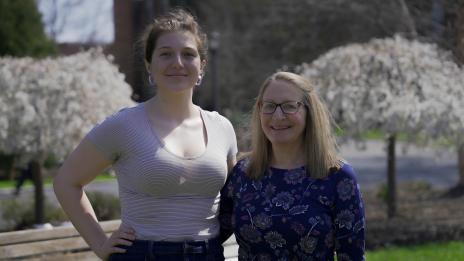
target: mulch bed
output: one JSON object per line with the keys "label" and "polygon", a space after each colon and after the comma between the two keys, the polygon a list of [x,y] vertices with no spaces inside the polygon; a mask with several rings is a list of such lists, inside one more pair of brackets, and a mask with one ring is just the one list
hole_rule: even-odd
{"label": "mulch bed", "polygon": [[434,190],[429,185],[415,182],[399,184],[397,194],[397,215],[391,219],[387,219],[387,210],[386,205],[379,195],[380,189],[376,191],[363,191],[363,197],[365,205],[366,219],[366,245],[367,249],[374,249],[384,247],[395,246],[416,245],[434,242],[442,242],[454,240],[464,240],[464,196],[451,198],[444,196],[447,191]]}

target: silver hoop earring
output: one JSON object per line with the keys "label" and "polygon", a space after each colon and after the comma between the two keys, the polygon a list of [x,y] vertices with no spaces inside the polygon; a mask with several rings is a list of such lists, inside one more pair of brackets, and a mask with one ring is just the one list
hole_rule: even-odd
{"label": "silver hoop earring", "polygon": [[198,80],[197,80],[195,85],[198,86],[202,83],[203,76],[201,73],[198,77]]}
{"label": "silver hoop earring", "polygon": [[148,81],[151,86],[155,86],[155,83],[154,82],[151,74],[149,74],[148,77]]}

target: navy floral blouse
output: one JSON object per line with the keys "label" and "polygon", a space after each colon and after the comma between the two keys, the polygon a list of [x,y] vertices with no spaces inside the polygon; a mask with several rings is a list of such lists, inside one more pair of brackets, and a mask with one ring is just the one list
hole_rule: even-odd
{"label": "navy floral blouse", "polygon": [[333,260],[336,253],[338,261],[349,260],[364,260],[364,248],[365,244],[364,231],[365,225],[363,204],[353,168],[345,162],[341,168],[332,172],[326,179],[313,179],[307,176],[305,167],[289,170],[285,169],[269,168],[265,176],[260,180],[254,181],[245,175],[248,159],[238,161],[221,192],[221,205],[220,209],[221,235],[224,241],[234,232],[239,248],[239,260]]}

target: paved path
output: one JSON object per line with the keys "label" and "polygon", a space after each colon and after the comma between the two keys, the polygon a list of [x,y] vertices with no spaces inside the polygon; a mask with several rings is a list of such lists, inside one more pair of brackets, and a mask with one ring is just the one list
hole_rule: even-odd
{"label": "paved path", "polygon": [[[408,181],[424,181],[429,183],[436,188],[447,188],[456,184],[458,180],[457,155],[456,151],[428,147],[424,148],[413,146],[406,147],[404,144],[396,145],[397,182]],[[357,173],[358,179],[362,189],[375,189],[381,184],[386,182],[387,165],[386,146],[384,142],[378,141],[370,141],[365,144],[366,149],[360,149],[352,142],[341,146],[341,153],[344,158],[353,165]]]}

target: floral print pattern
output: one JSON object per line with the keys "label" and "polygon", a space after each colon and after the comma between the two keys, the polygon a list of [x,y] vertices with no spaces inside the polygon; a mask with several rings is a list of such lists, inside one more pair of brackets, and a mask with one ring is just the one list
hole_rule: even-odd
{"label": "floral print pattern", "polygon": [[276,249],[278,247],[282,247],[286,242],[284,238],[278,233],[274,231],[271,231],[266,234],[264,238],[265,238],[266,242],[269,243],[269,244],[272,249]]}
{"label": "floral print pattern", "polygon": [[290,205],[293,204],[294,200],[294,197],[288,192],[282,192],[278,194],[277,195],[277,196],[272,199],[272,203],[273,203],[278,207],[282,206],[285,210],[289,209]]}
{"label": "floral print pattern", "polygon": [[304,237],[300,240],[299,244],[302,250],[306,253],[310,254],[315,250],[317,243],[317,238],[313,237]]}
{"label": "floral print pattern", "polygon": [[289,212],[290,215],[295,215],[302,214],[306,212],[308,208],[308,205],[297,205],[299,206],[295,206],[290,209]]}
{"label": "floral print pattern", "polygon": [[336,221],[337,224],[338,222],[339,227],[342,228],[344,227],[351,230],[354,219],[354,214],[349,210],[344,210],[337,214]]}
{"label": "floral print pattern", "polygon": [[270,216],[269,216],[264,213],[260,213],[262,214],[257,215],[254,220],[255,225],[259,228],[264,230],[265,229],[269,228],[272,224],[272,220]]}
{"label": "floral print pattern", "polygon": [[286,173],[285,177],[284,175],[284,180],[287,184],[291,184],[295,185],[301,183],[304,179],[306,175],[304,169]]}
{"label": "floral print pattern", "polygon": [[240,234],[245,240],[250,242],[252,243],[256,243],[261,241],[261,232],[260,232],[249,225],[245,225],[240,228]]}
{"label": "floral print pattern", "polygon": [[338,183],[337,187],[337,191],[339,195],[339,198],[345,201],[350,199],[351,197],[355,195],[355,186],[353,180],[348,179],[344,179],[344,180]]}
{"label": "floral print pattern", "polygon": [[265,176],[259,180],[252,180],[246,174],[248,159],[238,161],[221,192],[220,218],[221,226],[221,238],[227,238],[231,233],[235,233],[239,249],[239,260],[334,260],[336,252],[338,260],[364,260],[364,231],[365,227],[364,214],[364,207],[352,167],[344,162],[340,169],[335,170],[327,177],[323,179],[313,179],[307,176],[305,167],[289,170],[269,168]]}

